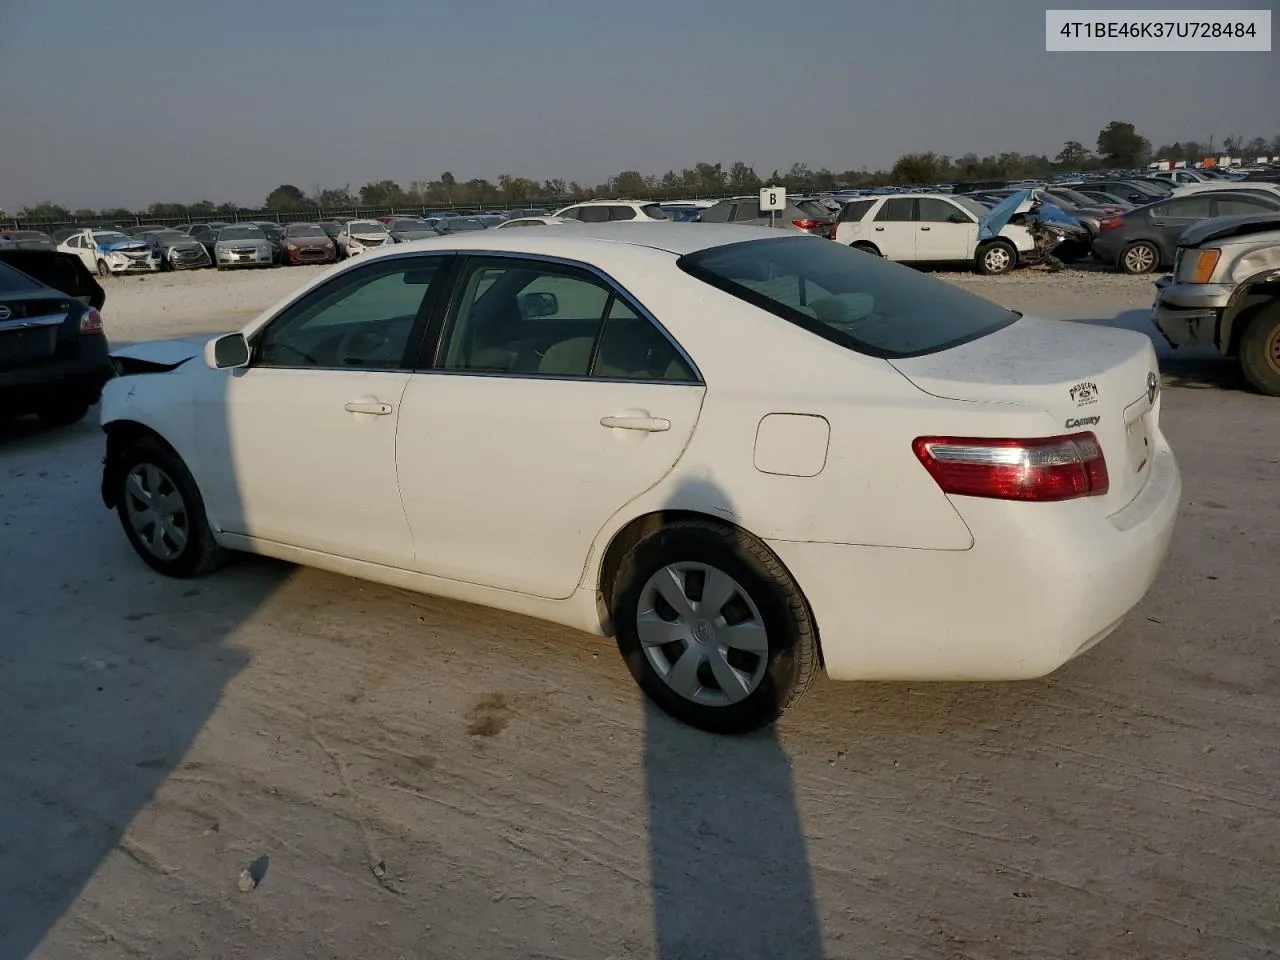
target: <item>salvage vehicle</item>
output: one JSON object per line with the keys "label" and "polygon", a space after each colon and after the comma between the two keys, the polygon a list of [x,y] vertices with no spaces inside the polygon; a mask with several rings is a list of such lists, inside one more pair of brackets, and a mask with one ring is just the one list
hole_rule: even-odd
{"label": "salvage vehicle", "polygon": [[384,245],[392,245],[394,241],[384,225],[376,220],[352,220],[343,224],[336,240],[340,258],[344,259],[362,254],[367,250],[375,249]]}
{"label": "salvage vehicle", "polygon": [[47,425],[67,425],[83,419],[91,405],[97,402],[103,385],[114,375],[100,311],[105,302],[105,292],[78,256],[49,249],[0,248],[0,418],[35,414]]}
{"label": "salvage vehicle", "polygon": [[1256,214],[1280,209],[1280,197],[1273,199],[1265,196],[1224,191],[1196,193],[1150,204],[1100,222],[1100,234],[1093,240],[1092,252],[1097,259],[1132,275],[1149,273],[1172,263],[1182,233],[1195,224],[1218,217]]}
{"label": "salvage vehicle", "polygon": [[275,247],[261,228],[253,223],[233,223],[221,229],[214,244],[214,262],[219,271],[243,266],[256,267],[271,267],[277,262]]}
{"label": "salvage vehicle", "polygon": [[185,578],[211,572],[232,549],[254,552],[612,635],[638,684],[662,709],[699,728],[738,733],[769,723],[800,696],[822,667],[832,679],[1007,680],[1043,676],[1110,635],[1149,588],[1164,557],[1180,502],[1179,470],[1160,427],[1160,383],[1152,341],[1139,333],[1025,317],[930,276],[820,238],[751,227],[644,223],[474,232],[385,247],[320,275],[240,330],[219,337],[134,345],[115,352],[123,375],[105,388],[101,420],[107,435],[102,494],[140,558],[162,574]]}
{"label": "salvage vehicle", "polygon": [[1180,239],[1171,274],[1156,280],[1157,292],[1152,314],[1153,322],[1172,347],[1213,346],[1224,356],[1236,359],[1248,382],[1262,393],[1280,397],[1280,213],[1208,220],[1187,230]]}
{"label": "salvage vehicle", "polygon": [[120,231],[95,229],[82,229],[68,236],[56,245],[58,250],[78,256],[88,269],[95,271],[100,278],[118,274],[156,272],[161,268],[160,258],[152,245],[140,237],[132,237]]}
{"label": "salvage vehicle", "polygon": [[899,195],[854,201],[846,204],[834,238],[840,243],[898,262],[917,263],[970,263],[981,273],[990,275],[1006,273],[1020,264],[1037,262],[1041,255],[1031,231],[1021,221],[1036,204],[1032,190],[1016,191],[990,209],[964,194]]}
{"label": "salvage vehicle", "polygon": [[176,229],[161,228],[140,235],[141,238],[152,244],[161,259],[162,267],[171,270],[194,269],[211,266],[212,261],[204,245],[198,240]]}
{"label": "salvage vehicle", "polygon": [[15,230],[0,230],[0,249],[43,249],[52,250],[56,249],[56,245],[48,234],[41,231],[13,229]]}
{"label": "salvage vehicle", "polygon": [[333,263],[337,261],[337,248],[321,226],[315,223],[290,223],[284,229],[283,237],[284,253],[284,263],[294,265],[305,263]]}

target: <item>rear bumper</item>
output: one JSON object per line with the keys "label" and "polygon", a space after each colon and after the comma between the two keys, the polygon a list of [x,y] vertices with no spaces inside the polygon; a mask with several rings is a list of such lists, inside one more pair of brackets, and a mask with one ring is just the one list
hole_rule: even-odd
{"label": "rear bumper", "polygon": [[321,248],[303,248],[291,251],[286,249],[283,257],[289,264],[298,265],[310,263],[317,264],[324,264],[336,262],[337,258],[336,250],[332,251]]}
{"label": "rear bumper", "polygon": [[103,385],[115,375],[108,356],[106,337],[85,337],[80,344],[80,356],[73,360],[38,363],[0,371],[0,411],[7,415],[36,412],[48,404],[74,398],[91,404],[98,402]]}
{"label": "rear bumper", "polygon": [[1087,499],[1058,504],[1010,504],[1003,501],[953,498],[974,533],[974,547],[963,552],[778,541],[768,543],[798,581],[816,618],[827,672],[835,680],[1016,680],[1044,676],[1108,636],[1146,593],[1160,569],[1172,534],[1181,494],[1181,479],[1174,456],[1160,437],[1145,486],[1133,502],[1108,519]]}

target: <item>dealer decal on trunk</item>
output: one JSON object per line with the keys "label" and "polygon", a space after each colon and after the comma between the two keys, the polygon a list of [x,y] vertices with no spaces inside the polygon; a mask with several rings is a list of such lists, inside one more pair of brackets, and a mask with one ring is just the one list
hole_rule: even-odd
{"label": "dealer decal on trunk", "polygon": [[1098,402],[1098,389],[1096,383],[1085,381],[1077,384],[1069,389],[1069,393],[1073,401],[1079,406],[1085,406]]}

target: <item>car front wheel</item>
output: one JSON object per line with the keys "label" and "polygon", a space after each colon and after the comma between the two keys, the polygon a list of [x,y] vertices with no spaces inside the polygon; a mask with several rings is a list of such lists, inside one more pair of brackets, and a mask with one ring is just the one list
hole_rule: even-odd
{"label": "car front wheel", "polygon": [[1148,273],[1154,270],[1159,266],[1160,258],[1159,252],[1153,244],[1145,241],[1139,241],[1126,248],[1120,259],[1120,265],[1125,274],[1136,275]]}
{"label": "car front wheel", "polygon": [[626,555],[615,578],[611,608],[619,649],[635,680],[654,703],[676,719],[710,732],[744,734],[771,723],[802,696],[819,669],[816,629],[800,589],[774,554],[760,541],[747,533],[706,521],[676,521],[646,536]]}
{"label": "car front wheel", "polygon": [[976,265],[979,272],[984,275],[997,275],[1005,273],[1012,269],[1016,264],[1016,254],[1013,247],[1008,243],[996,241],[987,245],[978,252]]}
{"label": "car front wheel", "polygon": [[1272,396],[1280,396],[1280,304],[1276,304],[1254,316],[1250,321],[1241,338],[1238,353],[1241,369],[1249,383],[1260,392]]}
{"label": "car front wheel", "polygon": [[167,576],[182,578],[198,576],[214,570],[225,558],[225,550],[218,545],[207,519],[203,500],[192,476],[179,456],[157,438],[147,437],[134,442],[122,452],[113,472],[115,485],[114,496],[117,512],[127,537],[141,558],[154,569]]}

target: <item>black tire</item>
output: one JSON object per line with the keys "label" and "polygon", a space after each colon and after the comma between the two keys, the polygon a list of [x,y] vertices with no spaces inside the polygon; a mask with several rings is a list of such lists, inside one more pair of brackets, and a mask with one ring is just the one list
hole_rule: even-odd
{"label": "black tire", "polygon": [[[808,605],[793,579],[778,559],[762,542],[749,534],[708,521],[688,520],[667,525],[640,540],[622,561],[616,576],[610,606],[619,649],[637,684],[657,706],[676,719],[703,730],[727,734],[743,734],[771,723],[802,696],[819,670],[817,633]],[[762,673],[755,688],[742,699],[717,705],[697,702],[675,691],[650,661],[640,640],[639,616],[650,577],[675,564],[704,564],[733,578],[758,612],[767,642],[767,655],[736,654],[747,659],[744,669]],[[699,695],[717,696],[703,677],[702,668],[711,664],[698,661]],[[688,640],[674,641],[687,656],[697,634],[695,629]],[[744,611],[747,607],[735,592],[721,610],[736,604]],[[667,645],[656,648],[666,656]]]}
{"label": "black tire", "polygon": [[1118,265],[1123,272],[1130,275],[1139,275],[1153,272],[1159,268],[1161,259],[1159,250],[1155,245],[1147,241],[1137,241],[1124,249],[1119,258]]}
{"label": "black tire", "polygon": [[97,262],[97,273],[99,278],[108,278],[111,276],[111,272],[104,259],[99,259]]}
{"label": "black tire", "polygon": [[975,268],[981,275],[998,275],[1006,273],[1013,269],[1017,263],[1017,252],[1011,243],[1002,240],[988,243],[979,248],[975,257]]}
{"label": "black tire", "polygon": [[68,426],[79,422],[85,418],[91,405],[87,400],[66,400],[51,404],[37,411],[37,416],[44,425],[51,427]]}
{"label": "black tire", "polygon": [[882,257],[881,252],[871,243],[859,241],[851,244],[851,248],[857,250],[868,253],[877,257]]}
{"label": "black tire", "polygon": [[1262,394],[1280,397],[1280,302],[1254,315],[1243,332],[1238,347],[1238,358],[1242,372],[1250,384]]}
{"label": "black tire", "polygon": [[[211,572],[225,561],[228,552],[217,543],[208,521],[202,497],[190,473],[181,459],[170,447],[154,437],[144,437],[129,445],[120,455],[112,470],[113,494],[118,516],[127,537],[140,557],[157,572],[173,578],[191,578]],[[128,488],[130,476],[135,469],[147,465],[159,468],[180,497],[185,514],[185,545],[171,558],[161,558],[145,545],[130,518],[130,498],[134,496]],[[158,490],[167,491],[167,485],[162,485]]]}

